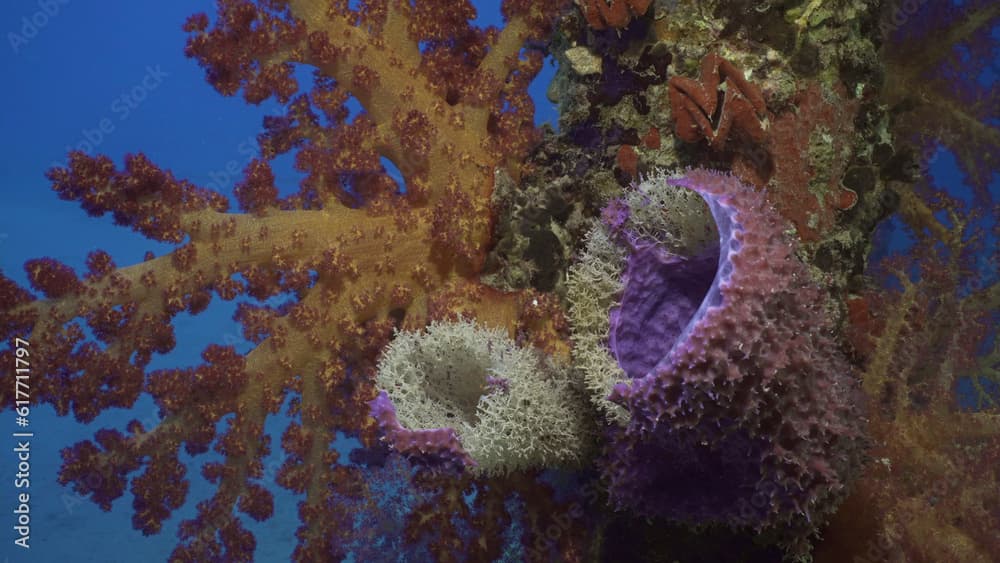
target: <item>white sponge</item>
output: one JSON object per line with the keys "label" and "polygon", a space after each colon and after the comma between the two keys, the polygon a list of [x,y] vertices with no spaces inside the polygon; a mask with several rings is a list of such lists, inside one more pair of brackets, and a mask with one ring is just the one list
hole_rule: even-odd
{"label": "white sponge", "polygon": [[573,381],[569,368],[550,361],[534,350],[520,347],[501,330],[480,327],[468,320],[434,323],[422,331],[399,333],[379,358],[377,382],[393,402],[400,425],[410,430],[453,428],[462,446],[477,464],[472,470],[486,474],[505,473],[529,468],[576,464],[587,456],[592,434],[588,426],[587,400]]}

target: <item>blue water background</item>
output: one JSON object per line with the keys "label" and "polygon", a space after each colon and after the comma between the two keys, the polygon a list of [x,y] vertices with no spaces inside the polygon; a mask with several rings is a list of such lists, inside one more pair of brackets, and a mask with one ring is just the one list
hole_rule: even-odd
{"label": "blue water background", "polygon": [[[53,0],[49,2],[9,2],[0,9],[0,26],[5,40],[0,50],[5,86],[0,92],[0,153],[0,271],[26,286],[23,264],[26,259],[49,256],[83,271],[86,253],[99,248],[108,251],[120,267],[141,261],[146,250],[161,255],[171,249],[112,223],[110,217],[89,218],[76,203],[59,200],[43,175],[50,167],[63,164],[70,148],[109,156],[120,166],[124,154],[143,151],[154,163],[182,178],[220,191],[230,197],[238,174],[252,157],[263,116],[280,113],[279,105],[270,101],[254,108],[238,97],[224,98],[205,83],[203,69],[182,54],[187,35],[180,29],[187,16],[197,12],[215,13],[214,2],[189,0],[162,2]],[[0,554],[4,562],[100,562],[165,561],[176,544],[177,523],[194,516],[195,503],[210,496],[213,488],[200,477],[200,465],[214,454],[202,455],[188,465],[192,488],[187,503],[167,521],[161,534],[145,537],[131,526],[132,496],[127,491],[108,514],[56,481],[60,449],[91,437],[101,427],[123,429],[128,420],[137,419],[152,427],[158,419],[156,406],[146,396],[130,411],[107,411],[88,427],[58,416],[49,407],[32,408],[30,429],[36,435],[31,445],[31,548],[29,553],[12,545],[15,501],[13,443],[14,413],[8,409],[0,415]],[[215,299],[209,310],[195,318],[182,314],[174,321],[178,345],[170,354],[154,358],[151,369],[200,364],[199,354],[207,343],[233,344],[243,353],[251,348],[231,319],[236,304]],[[257,535],[257,561],[286,561],[294,547],[298,497],[275,486],[275,516],[264,523],[244,522]],[[543,95],[555,69],[550,60],[532,87],[539,122],[555,123],[556,109]],[[300,177],[287,154],[273,163],[278,184],[286,194],[294,190]],[[268,421],[274,452],[264,463],[271,477],[282,462],[279,437],[288,420],[278,416]],[[500,25],[499,1],[476,1],[479,25]],[[308,85],[309,70],[296,74]],[[345,460],[350,441],[340,441]],[[11,381],[5,368],[3,385]]]}

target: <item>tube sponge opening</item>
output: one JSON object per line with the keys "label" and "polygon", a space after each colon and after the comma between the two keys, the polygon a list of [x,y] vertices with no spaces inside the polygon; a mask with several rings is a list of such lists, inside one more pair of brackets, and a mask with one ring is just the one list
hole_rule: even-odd
{"label": "tube sponge opening", "polygon": [[711,212],[719,236],[714,255],[682,256],[660,246],[652,248],[628,228],[635,209],[616,210],[619,227],[608,227],[623,254],[619,293],[609,305],[607,354],[614,356],[628,376],[603,397],[621,407],[628,415],[627,423],[614,428],[603,464],[611,499],[617,506],[647,516],[700,524],[717,523],[774,534],[790,554],[808,554],[808,538],[843,499],[845,489],[860,472],[867,444],[862,419],[863,407],[851,366],[834,337],[834,325],[826,312],[827,290],[812,280],[807,267],[795,256],[796,242],[786,235],[788,225],[766,200],[765,194],[729,175],[705,170],[692,170],[675,177],[658,176],[648,190],[689,190],[703,198]]}
{"label": "tube sponge opening", "polygon": [[681,338],[712,285],[719,259],[717,247],[696,258],[683,258],[672,255],[657,246],[645,245],[634,250],[629,257],[624,275],[625,287],[618,306],[611,309],[609,344],[612,353],[630,379],[643,377],[658,364],[676,342]]}
{"label": "tube sponge opening", "polygon": [[456,322],[434,323],[422,331],[399,333],[379,360],[377,382],[383,392],[372,404],[372,412],[392,447],[411,458],[427,463],[453,464],[486,474],[504,473],[535,467],[575,464],[585,457],[592,432],[587,428],[586,401],[572,382],[569,369],[547,360],[533,349],[521,348],[501,330],[480,327],[467,319]]}
{"label": "tube sponge opening", "polygon": [[720,234],[708,204],[696,191],[672,184],[670,175],[659,170],[628,190],[623,196],[608,203],[599,222],[588,232],[585,249],[568,275],[567,294],[572,332],[574,361],[581,371],[592,400],[614,423],[625,424],[630,417],[626,410],[606,399],[616,384],[644,376],[666,356],[673,344],[682,339],[696,313],[703,304],[717,274],[720,248]]}
{"label": "tube sponge opening", "polygon": [[808,554],[808,538],[836,508],[847,487],[860,472],[867,444],[862,421],[863,407],[851,366],[833,336],[835,328],[824,307],[828,296],[795,255],[795,241],[786,235],[788,226],[762,193],[729,175],[706,170],[690,170],[678,176],[655,174],[608,204],[567,284],[576,360],[594,400],[618,425],[608,428],[608,445],[601,463],[612,503],[633,513],[699,525],[721,524],[773,534],[790,554]]}

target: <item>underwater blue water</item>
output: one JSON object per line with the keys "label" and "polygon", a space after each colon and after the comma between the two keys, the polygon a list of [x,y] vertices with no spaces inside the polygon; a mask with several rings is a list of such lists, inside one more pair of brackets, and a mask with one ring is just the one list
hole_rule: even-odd
{"label": "underwater blue water", "polygon": [[[0,153],[0,271],[25,285],[24,260],[48,255],[82,271],[87,252],[100,248],[109,252],[119,266],[139,262],[147,249],[160,256],[171,248],[112,224],[111,218],[89,218],[75,203],[59,200],[43,175],[48,168],[63,164],[70,148],[109,156],[120,164],[124,154],[140,151],[177,176],[230,195],[238,174],[251,158],[263,115],[278,113],[279,105],[269,102],[253,108],[239,97],[223,98],[205,82],[202,68],[182,54],[187,35],[180,28],[189,14],[215,11],[214,1],[178,0],[164,2],[44,0],[4,4],[0,11],[0,26],[5,38],[0,54],[6,87],[0,90]],[[165,560],[176,544],[176,525],[194,516],[194,505],[212,491],[197,472],[210,453],[189,464],[192,487],[187,504],[166,522],[162,533],[147,538],[131,527],[131,493],[115,501],[110,514],[56,482],[60,449],[91,437],[98,427],[122,428],[131,418],[155,425],[158,411],[147,396],[129,411],[105,412],[88,427],[58,416],[48,407],[34,408],[31,414],[31,525],[30,553],[13,545],[14,469],[10,454],[1,456],[0,472],[0,561],[41,563],[63,561],[108,563]],[[231,319],[236,303],[217,301],[196,319],[183,315],[176,320],[177,347],[170,354],[155,358],[151,368],[196,365],[203,346],[211,342],[235,345],[242,353],[250,348]],[[258,540],[257,561],[286,561],[295,545],[294,532],[298,524],[295,496],[276,487],[275,517],[262,524],[246,523]],[[532,87],[539,121],[555,122],[556,108],[543,94],[555,70],[550,61]],[[299,177],[287,155],[274,165],[278,186],[295,187]],[[499,1],[476,1],[479,25],[500,24]],[[0,415],[0,450],[13,448],[14,413],[8,409]],[[267,427],[276,445],[286,422],[274,416]],[[273,473],[281,462],[280,447],[264,464]],[[308,82],[308,71],[296,75]]]}
{"label": "underwater blue water", "polygon": [[[110,223],[110,218],[88,218],[75,203],[58,200],[43,175],[46,169],[62,163],[69,148],[110,155],[118,164],[125,153],[140,151],[177,176],[228,193],[236,178],[229,170],[240,169],[248,162],[262,116],[278,111],[272,102],[253,108],[238,98],[223,98],[204,82],[202,68],[182,55],[186,35],[179,29],[188,14],[215,9],[209,0],[173,0],[169,2],[47,0],[5,3],[0,10],[0,28],[5,36],[0,52],[5,87],[0,92],[0,270],[24,285],[23,261],[48,255],[82,271],[87,252],[99,248],[109,251],[119,266],[139,262],[147,249],[161,255],[170,249]],[[60,449],[90,437],[100,427],[122,428],[130,418],[156,424],[156,407],[145,397],[130,411],[105,412],[89,427],[56,416],[50,407],[33,408],[30,429],[35,435],[31,448],[31,551],[13,547],[14,470],[9,452],[13,446],[14,415],[9,409],[0,414],[0,556],[4,562],[101,562],[164,561],[174,546],[177,522],[194,516],[194,505],[211,491],[197,472],[206,455],[191,466],[192,491],[187,504],[165,523],[164,532],[147,538],[131,526],[131,495],[127,493],[107,513],[56,482]],[[172,353],[155,359],[152,368],[195,364],[205,343],[234,344],[240,352],[248,349],[231,317],[236,304],[216,301],[207,312],[195,318],[180,316],[175,322],[178,345]],[[276,488],[276,516],[262,524],[247,523],[258,539],[258,561],[284,561],[292,551],[297,521],[294,496]],[[550,63],[532,87],[540,122],[554,123],[556,109],[543,95],[553,70]],[[961,178],[949,158],[938,158],[931,166],[940,185],[960,186]],[[275,165],[279,185],[294,186],[298,178],[286,156]],[[482,24],[499,23],[498,2],[477,1]],[[267,430],[277,439],[285,424],[273,417]],[[272,472],[280,459],[277,453],[264,463]],[[890,238],[890,247],[905,241]],[[8,372],[0,380],[8,385]]]}

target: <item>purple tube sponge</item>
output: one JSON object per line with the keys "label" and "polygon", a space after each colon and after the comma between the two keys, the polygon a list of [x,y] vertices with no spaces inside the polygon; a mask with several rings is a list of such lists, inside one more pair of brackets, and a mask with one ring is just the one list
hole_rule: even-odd
{"label": "purple tube sponge", "polygon": [[706,255],[689,259],[676,256],[655,245],[645,244],[631,250],[623,278],[625,290],[619,305],[610,311],[610,347],[618,363],[630,378],[642,377],[655,367],[669,351],[669,346],[678,341],[702,302],[711,285],[718,261],[718,252],[711,252]]}
{"label": "purple tube sponge", "polygon": [[395,407],[385,391],[380,391],[379,395],[371,402],[371,413],[382,431],[386,440],[397,451],[412,461],[425,465],[460,470],[477,464],[462,447],[460,440],[452,428],[421,429],[411,430],[403,427],[398,419]]}
{"label": "purple tube sponge", "polygon": [[693,190],[706,201],[718,231],[718,246],[684,257],[660,245],[646,242],[627,226],[611,237],[621,249],[618,303],[611,304],[605,344],[621,370],[621,377],[610,385],[608,399],[627,413],[627,421],[612,430],[604,466],[612,500],[620,507],[643,515],[699,524],[720,523],[775,533],[795,554],[808,550],[806,539],[837,505],[845,487],[859,471],[865,446],[858,388],[850,366],[832,336],[833,326],[825,310],[827,296],[795,255],[795,244],[785,233],[788,226],[757,191],[730,175],[695,169],[679,177],[653,176],[640,191]]}

